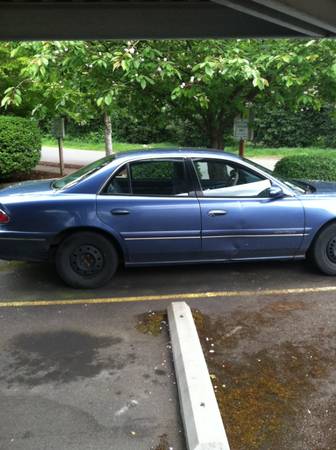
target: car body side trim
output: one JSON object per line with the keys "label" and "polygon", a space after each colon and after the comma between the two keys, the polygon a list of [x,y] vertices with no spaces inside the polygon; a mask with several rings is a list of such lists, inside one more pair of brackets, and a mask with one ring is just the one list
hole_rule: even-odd
{"label": "car body side trim", "polygon": [[276,233],[272,234],[229,234],[225,235],[195,236],[158,236],[152,237],[154,236],[148,237],[129,237],[123,238],[127,241],[148,240],[167,240],[188,239],[198,239],[203,238],[201,239],[224,238],[257,238],[262,237],[260,238],[275,237],[299,237],[308,236],[308,234],[296,233]]}
{"label": "car body side trim", "polygon": [[200,236],[172,236],[170,237],[134,237],[124,238],[126,242],[127,241],[148,240],[169,240],[188,239],[199,239],[202,237]]}
{"label": "car body side trim", "polygon": [[218,235],[213,235],[203,236],[201,237],[205,239],[218,238],[232,238],[241,237],[248,238],[263,237],[261,238],[270,237],[299,237],[308,236],[308,234],[296,233],[276,233],[272,234],[238,234]]}
{"label": "car body side trim", "polygon": [[159,261],[155,260],[151,261],[140,261],[134,262],[129,261],[125,262],[125,266],[128,267],[135,266],[133,267],[142,266],[164,266],[173,264],[180,265],[196,264],[211,263],[223,263],[256,261],[265,261],[272,260],[276,261],[285,260],[298,260],[305,259],[305,255],[289,255],[287,256],[258,257],[236,258],[231,258],[201,259],[179,260],[169,260]]}
{"label": "car body side trim", "polygon": [[0,237],[0,240],[4,240],[19,241],[34,241],[43,242],[47,241],[47,239],[37,238],[32,238],[24,237],[20,238],[8,237]]}

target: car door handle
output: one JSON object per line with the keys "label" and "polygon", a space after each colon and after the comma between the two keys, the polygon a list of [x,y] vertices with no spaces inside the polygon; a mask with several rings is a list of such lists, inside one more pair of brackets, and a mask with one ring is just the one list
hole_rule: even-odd
{"label": "car door handle", "polygon": [[227,213],[227,211],[223,210],[210,210],[208,213],[208,215],[212,217],[216,216],[220,216],[228,214]]}
{"label": "car door handle", "polygon": [[111,214],[114,215],[126,215],[130,214],[130,211],[126,209],[113,209],[112,211],[111,209]]}

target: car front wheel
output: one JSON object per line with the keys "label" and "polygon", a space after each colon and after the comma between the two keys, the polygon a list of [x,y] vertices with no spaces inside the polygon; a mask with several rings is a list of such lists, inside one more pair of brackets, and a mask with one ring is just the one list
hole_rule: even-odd
{"label": "car front wheel", "polygon": [[318,236],[314,244],[311,252],[311,256],[313,260],[319,269],[323,272],[328,275],[336,275],[336,222],[326,227]]}
{"label": "car front wheel", "polygon": [[71,235],[64,239],[58,247],[56,253],[55,258],[56,268],[59,275],[65,283],[74,288],[96,288],[104,285],[113,277],[118,265],[118,255],[112,243],[106,238],[98,233],[90,232],[81,232]]}

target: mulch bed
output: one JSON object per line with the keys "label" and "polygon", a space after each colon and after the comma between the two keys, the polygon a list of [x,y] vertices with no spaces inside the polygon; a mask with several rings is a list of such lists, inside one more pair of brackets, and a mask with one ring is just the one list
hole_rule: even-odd
{"label": "mulch bed", "polygon": [[55,178],[60,178],[60,175],[56,173],[52,172],[42,171],[31,171],[33,172],[25,173],[19,173],[11,176],[7,178],[0,179],[0,185],[2,184],[6,184],[17,183],[23,181],[37,180]]}

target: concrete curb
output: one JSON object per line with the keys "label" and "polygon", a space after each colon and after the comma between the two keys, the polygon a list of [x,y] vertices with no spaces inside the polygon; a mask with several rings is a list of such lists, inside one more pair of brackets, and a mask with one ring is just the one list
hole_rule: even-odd
{"label": "concrete curb", "polygon": [[[59,168],[59,163],[55,162],[42,161],[40,160],[38,164],[38,166],[42,166]],[[85,166],[85,164],[71,164],[65,163],[64,166],[65,168],[74,169],[79,169]]]}
{"label": "concrete curb", "polygon": [[174,302],[169,305],[168,310],[169,327],[172,345],[174,363],[179,394],[182,417],[189,450],[230,450],[229,445],[212,385],[204,356],[190,308],[185,302]]}

